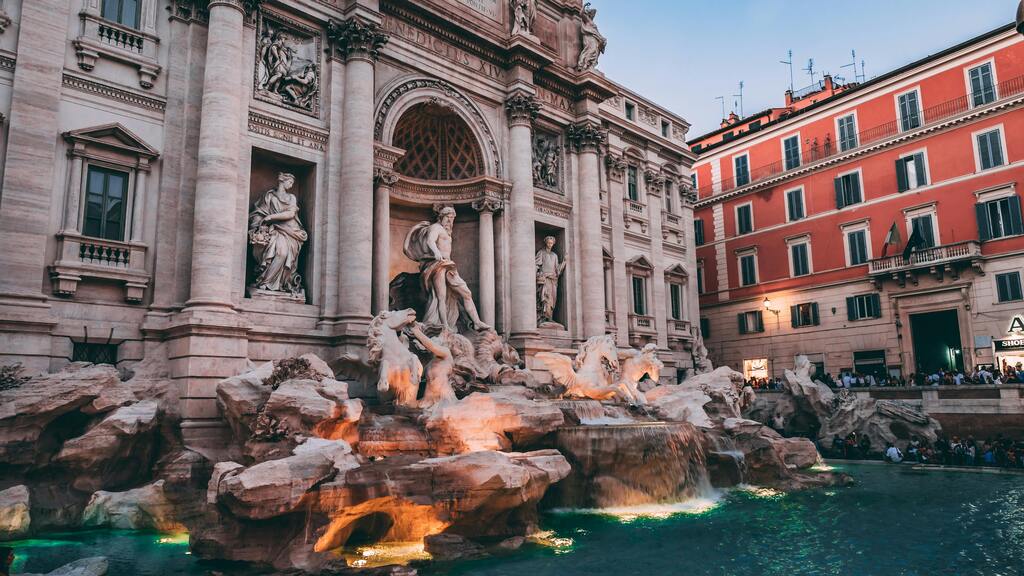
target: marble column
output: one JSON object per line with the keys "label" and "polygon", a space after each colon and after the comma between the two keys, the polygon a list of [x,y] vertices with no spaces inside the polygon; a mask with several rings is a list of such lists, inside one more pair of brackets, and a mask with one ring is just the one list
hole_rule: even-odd
{"label": "marble column", "polygon": [[582,326],[581,337],[586,338],[605,334],[605,302],[603,286],[604,267],[603,263],[598,158],[600,146],[604,142],[605,134],[596,123],[586,122],[570,126],[567,136],[579,153],[579,196],[578,205],[580,228],[579,232],[581,277]]}
{"label": "marble column", "polygon": [[668,317],[670,311],[667,304],[667,289],[664,272],[663,227],[662,214],[664,205],[665,183],[665,176],[653,169],[647,169],[644,174],[644,178],[651,242],[651,257],[656,269],[652,270],[651,285],[653,300],[650,312],[654,315],[658,347],[662,349],[668,349]]}
{"label": "marble column", "polygon": [[509,170],[512,186],[510,201],[511,207],[510,246],[511,314],[511,331],[513,335],[526,335],[536,332],[537,323],[536,310],[535,233],[534,197],[532,163],[532,122],[540,109],[532,95],[518,91],[507,99],[506,104],[510,127]]}
{"label": "marble column", "polygon": [[242,91],[246,85],[242,80],[243,59],[241,51],[243,44],[243,26],[246,9],[241,0],[210,0],[208,7],[208,30],[199,139],[197,154],[198,163],[195,194],[190,298],[186,304],[188,308],[200,307],[233,310],[232,296],[233,286],[229,271],[234,270],[236,234],[240,233],[236,224],[238,185]]}
{"label": "marble column", "polygon": [[478,232],[479,236],[478,248],[479,252],[479,290],[478,301],[480,314],[485,323],[495,326],[495,296],[496,284],[495,280],[494,213],[500,209],[500,202],[494,199],[484,199],[474,202],[473,208],[479,212]]}
{"label": "marble column", "polygon": [[611,253],[614,259],[611,263],[611,277],[612,297],[616,330],[616,343],[624,348],[629,345],[629,287],[625,262],[625,250],[624,209],[623,200],[626,196],[625,183],[625,173],[629,164],[622,155],[608,154],[605,159],[609,184],[609,218],[613,224],[611,236]]}
{"label": "marble column", "polygon": [[144,222],[145,206],[147,194],[147,184],[149,167],[146,165],[139,168],[136,173],[135,184],[135,193],[132,202],[132,219],[131,242],[136,243],[142,243],[144,240]]}
{"label": "marble column", "polygon": [[373,315],[389,309],[390,255],[391,250],[390,235],[390,200],[392,188],[398,177],[392,170],[376,169],[375,174],[373,225],[373,235],[374,241],[372,259],[373,272],[372,281]]}
{"label": "marble column", "polygon": [[76,152],[72,157],[71,177],[70,182],[71,186],[68,192],[65,210],[65,217],[63,227],[64,232],[71,232],[75,233],[79,232],[80,201],[86,175],[84,173],[84,162],[83,157]]}
{"label": "marble column", "polygon": [[375,59],[388,38],[376,23],[353,17],[339,23],[332,21],[328,28],[328,36],[345,58],[345,91],[342,114],[344,119],[342,131],[340,203],[345,217],[339,232],[340,252],[339,256],[338,315],[343,322],[368,322],[373,304],[372,285],[365,279],[373,277],[373,235],[367,232],[366,224],[374,221],[374,204],[373,173],[374,143],[373,128]]}

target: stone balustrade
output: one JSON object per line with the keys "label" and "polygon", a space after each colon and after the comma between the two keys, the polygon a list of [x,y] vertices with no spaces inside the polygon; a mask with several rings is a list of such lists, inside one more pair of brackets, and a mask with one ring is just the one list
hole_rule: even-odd
{"label": "stone balustrade", "polygon": [[53,286],[53,290],[56,295],[69,298],[75,295],[79,282],[84,278],[102,279],[122,283],[125,291],[125,301],[133,303],[141,302],[151,277],[145,268],[147,246],[139,242],[127,242],[87,237],[73,232],[64,232],[58,235],[58,258],[50,267],[50,275]]}

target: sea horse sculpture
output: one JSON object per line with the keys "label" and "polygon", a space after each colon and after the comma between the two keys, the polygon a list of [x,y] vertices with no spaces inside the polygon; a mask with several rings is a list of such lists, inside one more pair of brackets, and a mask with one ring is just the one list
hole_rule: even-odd
{"label": "sea horse sculpture", "polygon": [[546,352],[537,353],[536,358],[544,363],[557,383],[565,387],[564,396],[572,398],[587,398],[597,400],[608,400],[619,394],[614,378],[619,369],[618,351],[611,335],[593,336],[580,346],[574,361],[561,354]]}
{"label": "sea horse sculpture", "polygon": [[641,405],[646,404],[646,398],[639,388],[639,381],[645,374],[656,382],[660,379],[660,372],[664,365],[657,356],[657,345],[652,343],[646,345],[639,351],[631,349],[626,351],[622,354],[621,371],[618,383],[619,392],[625,401],[631,404]]}
{"label": "sea horse sculpture", "polygon": [[386,311],[379,314],[371,321],[368,332],[368,364],[378,366],[377,388],[379,392],[393,391],[395,398],[395,405],[414,409],[417,405],[417,395],[424,366],[419,359],[409,348],[409,339],[402,331],[416,323],[416,315],[413,309],[398,311]]}

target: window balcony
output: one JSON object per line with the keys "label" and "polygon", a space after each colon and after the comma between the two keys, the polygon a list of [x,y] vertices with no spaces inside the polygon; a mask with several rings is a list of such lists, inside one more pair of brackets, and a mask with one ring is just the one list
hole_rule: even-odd
{"label": "window balcony", "polygon": [[90,11],[82,11],[80,15],[82,34],[73,41],[79,68],[85,71],[92,71],[100,57],[116,61],[137,68],[140,86],[145,89],[152,88],[161,69],[158,59],[159,38],[153,34],[103,19]]}
{"label": "window balcony", "polygon": [[970,240],[913,251],[907,259],[901,254],[870,260],[868,273],[879,287],[886,276],[898,281],[901,287],[905,285],[905,281],[909,278],[913,284],[917,285],[917,271],[926,270],[940,281],[948,273],[954,280],[959,278],[960,268],[966,265],[970,266],[979,274],[984,274],[981,255],[981,243],[975,240]]}
{"label": "window balcony", "polygon": [[646,207],[643,203],[632,200],[628,198],[624,198],[623,221],[623,225],[627,231],[637,232],[643,235],[648,234],[648,221],[646,211]]}
{"label": "window balcony", "polygon": [[58,235],[58,260],[49,268],[54,292],[57,296],[73,297],[79,284],[85,277],[122,283],[125,291],[125,301],[132,303],[141,303],[151,276],[146,272],[145,265],[147,247],[141,243],[117,241],[88,237],[66,232]]}
{"label": "window balcony", "polygon": [[675,230],[682,230],[682,217],[676,214],[663,210],[662,213],[662,219],[663,227]]}
{"label": "window balcony", "polygon": [[635,314],[631,313],[629,316],[629,328],[631,334],[656,334],[655,322],[653,316]]}
{"label": "window balcony", "polygon": [[688,320],[674,319],[670,318],[668,321],[668,335],[670,339],[677,340],[687,340],[692,338],[690,323]]}

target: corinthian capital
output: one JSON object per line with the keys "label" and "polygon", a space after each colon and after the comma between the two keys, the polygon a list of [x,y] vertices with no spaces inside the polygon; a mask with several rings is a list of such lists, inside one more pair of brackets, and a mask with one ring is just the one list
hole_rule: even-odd
{"label": "corinthian capital", "polygon": [[392,170],[384,168],[374,168],[374,180],[376,184],[389,187],[394,185],[399,179],[399,175]]}
{"label": "corinthian capital", "polygon": [[617,182],[621,182],[628,164],[625,158],[621,155],[609,154],[605,156],[605,163],[610,179]]}
{"label": "corinthian capital", "polygon": [[341,22],[333,21],[328,22],[327,35],[329,40],[341,54],[347,58],[352,57],[359,57],[375,59],[379,56],[379,52],[389,39],[389,35],[382,31],[377,23],[364,21],[358,18],[350,18]]}
{"label": "corinthian capital", "polygon": [[605,141],[606,137],[606,133],[596,122],[585,122],[571,125],[567,128],[567,136],[570,142],[578,152],[598,152],[601,146]]}
{"label": "corinthian capital", "polygon": [[540,106],[532,95],[522,92],[516,92],[509,97],[504,104],[511,124],[530,124],[537,115],[540,109]]}
{"label": "corinthian capital", "polygon": [[246,16],[250,16],[254,13],[260,10],[264,0],[193,0],[193,2],[200,11],[208,11],[216,6],[221,5],[235,8],[243,12]]}
{"label": "corinthian capital", "polygon": [[645,170],[644,175],[646,182],[654,186],[662,186],[666,181],[666,176],[660,172],[654,169],[649,168]]}
{"label": "corinthian capital", "polygon": [[485,212],[483,211],[494,213],[500,211],[503,207],[503,203],[501,199],[490,197],[485,197],[480,199],[473,201],[472,206],[473,209],[479,212]]}

